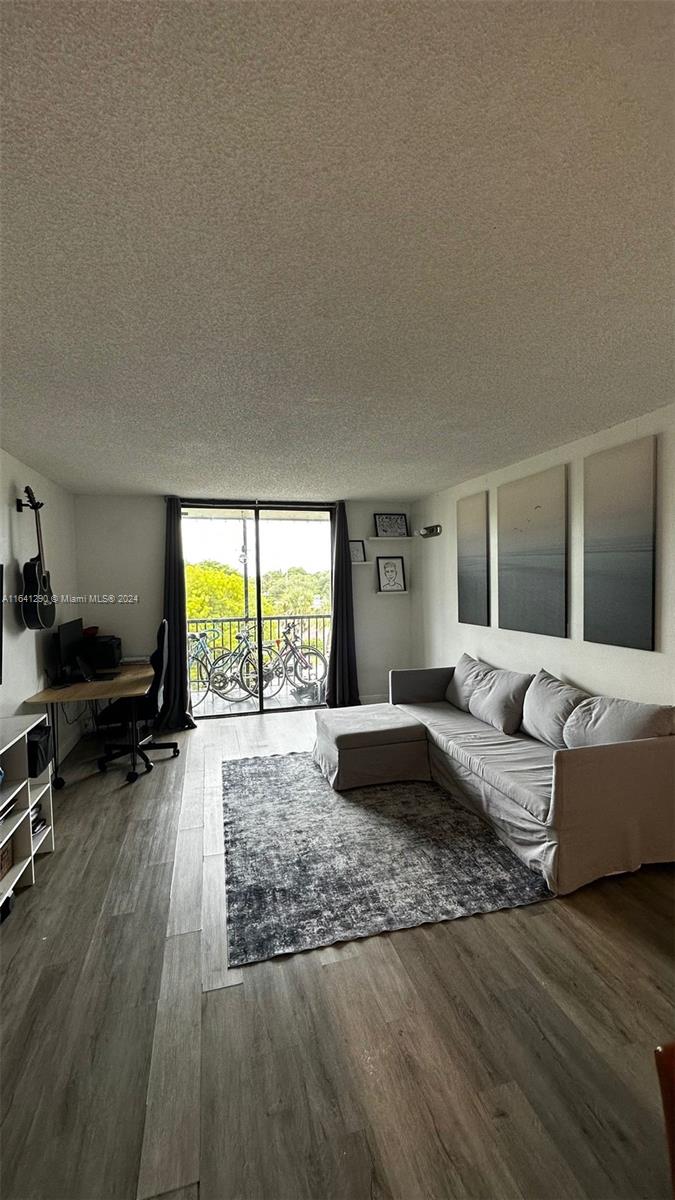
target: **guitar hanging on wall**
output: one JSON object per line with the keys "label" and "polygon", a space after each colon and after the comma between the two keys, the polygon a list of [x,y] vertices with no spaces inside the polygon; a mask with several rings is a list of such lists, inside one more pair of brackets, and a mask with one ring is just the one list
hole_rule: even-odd
{"label": "guitar hanging on wall", "polygon": [[27,485],[24,489],[27,500],[16,499],[17,512],[21,512],[26,508],[32,509],[35,517],[38,551],[37,555],[23,565],[23,598],[21,602],[21,614],[27,628],[36,630],[51,628],[55,622],[56,607],[52,597],[52,589],[49,573],[46,569],[39,512],[44,502],[37,501],[31,488]]}

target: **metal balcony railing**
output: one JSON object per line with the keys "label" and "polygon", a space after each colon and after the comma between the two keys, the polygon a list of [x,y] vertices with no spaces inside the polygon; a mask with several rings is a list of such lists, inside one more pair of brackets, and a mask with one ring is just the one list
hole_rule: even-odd
{"label": "metal balcony railing", "polygon": [[[231,687],[211,687],[211,672],[213,663],[237,648],[237,634],[248,626],[248,642],[253,649],[257,642],[256,618],[236,617],[200,619],[187,619],[189,645],[189,683],[195,717],[221,716],[258,711],[257,672],[249,672],[244,680],[241,675],[241,659],[235,659],[233,665],[225,669],[232,675]],[[283,662],[279,655],[287,656],[282,669],[285,675],[281,688],[274,686],[275,680],[263,688],[264,709],[303,707],[322,703],[325,697],[326,664],[312,658],[307,678],[292,667],[295,661],[284,648],[283,630],[290,623],[296,624],[291,636],[294,644],[304,649],[315,648],[327,661],[330,647],[331,613],[265,615],[262,622],[263,650],[268,647],[277,654],[277,662]],[[246,684],[255,684],[252,692]],[[196,640],[195,635],[202,635],[206,637]]]}
{"label": "metal balcony railing", "polygon": [[[282,631],[289,622],[296,622],[295,631],[302,645],[315,647],[327,657],[330,646],[331,622],[331,613],[312,613],[310,614],[290,614],[266,616],[262,620],[263,644],[270,642],[274,645],[282,641]],[[188,634],[206,631],[211,652],[214,657],[233,648],[236,643],[236,634],[244,627],[249,626],[253,642],[257,640],[256,627],[256,617],[241,617],[187,619]]]}

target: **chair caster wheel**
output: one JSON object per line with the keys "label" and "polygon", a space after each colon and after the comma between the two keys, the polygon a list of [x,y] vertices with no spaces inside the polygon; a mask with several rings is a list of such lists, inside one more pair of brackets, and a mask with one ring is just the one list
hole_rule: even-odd
{"label": "chair caster wheel", "polygon": [[146,765],[145,769],[146,773],[148,773],[153,770],[154,764],[151,762]]}
{"label": "chair caster wheel", "polygon": [[60,776],[56,776],[52,781],[52,785],[55,790],[59,790],[64,787],[66,782],[64,778]]}
{"label": "chair caster wheel", "polygon": [[97,764],[99,772],[107,772],[107,761],[103,758],[99,758]]}
{"label": "chair caster wheel", "polygon": [[174,757],[178,757],[180,753],[180,750],[181,749],[177,748],[173,750],[173,752],[172,756]]}
{"label": "chair caster wheel", "polygon": [[130,770],[127,774],[126,778],[128,783],[134,783],[138,778],[138,774],[136,771]]}

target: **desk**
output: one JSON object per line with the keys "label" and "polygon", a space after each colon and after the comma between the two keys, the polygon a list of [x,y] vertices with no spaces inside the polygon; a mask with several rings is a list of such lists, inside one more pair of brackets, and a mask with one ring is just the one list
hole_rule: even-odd
{"label": "desk", "polygon": [[53,786],[58,789],[64,786],[65,780],[59,775],[57,705],[69,703],[123,699],[135,700],[144,697],[149,691],[155,674],[149,663],[121,664],[119,672],[113,679],[75,683],[62,687],[49,687],[26,699],[25,703],[30,704],[46,705],[50,711],[50,717],[54,734],[54,771]]}

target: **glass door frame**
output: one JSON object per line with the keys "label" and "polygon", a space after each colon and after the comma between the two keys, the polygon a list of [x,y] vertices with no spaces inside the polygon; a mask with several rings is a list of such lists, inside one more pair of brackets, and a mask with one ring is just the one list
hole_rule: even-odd
{"label": "glass door frame", "polygon": [[[262,613],[262,594],[260,572],[260,542],[259,527],[261,510],[327,512],[330,516],[331,538],[332,539],[336,507],[336,502],[310,502],[243,500],[226,500],[180,497],[181,515],[185,508],[246,509],[253,512],[255,529],[255,572],[256,622],[258,669],[258,680],[263,678]],[[326,703],[287,706],[270,709],[264,707],[263,689],[259,687],[258,702],[258,709],[250,712],[197,714],[195,720],[228,719],[252,715],[263,715],[279,712],[291,712],[323,708]],[[331,597],[332,589],[333,566],[331,553]]]}

